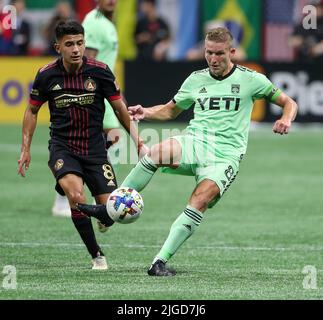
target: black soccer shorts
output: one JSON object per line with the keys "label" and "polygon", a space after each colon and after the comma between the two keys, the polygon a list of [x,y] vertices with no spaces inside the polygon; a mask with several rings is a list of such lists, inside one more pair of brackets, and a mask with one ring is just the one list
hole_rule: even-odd
{"label": "black soccer shorts", "polygon": [[105,153],[102,157],[84,156],[78,155],[73,153],[64,147],[51,145],[50,148],[50,154],[48,164],[52,172],[56,179],[56,184],[55,189],[60,195],[65,195],[64,190],[59,186],[58,180],[67,174],[72,173],[77,175],[83,178],[83,180],[88,187],[92,195],[95,196],[106,193],[110,193],[117,188],[117,183],[114,171],[112,166],[108,160]]}

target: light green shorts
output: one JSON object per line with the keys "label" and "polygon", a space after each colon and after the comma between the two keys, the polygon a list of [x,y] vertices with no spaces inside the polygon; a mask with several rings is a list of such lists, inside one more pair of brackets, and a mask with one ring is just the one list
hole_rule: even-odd
{"label": "light green shorts", "polygon": [[103,122],[103,128],[106,129],[110,129],[119,128],[120,126],[120,125],[119,121],[114,112],[114,111],[108,101],[106,99],[104,100],[105,104],[105,112]]}
{"label": "light green shorts", "polygon": [[162,167],[162,172],[166,173],[183,175],[194,176],[197,184],[206,179],[210,179],[216,183],[220,190],[220,195],[209,204],[209,208],[213,207],[219,200],[222,195],[229,187],[235,179],[239,169],[239,164],[241,157],[240,155],[236,157],[230,156],[226,157],[222,156],[216,156],[214,153],[215,147],[209,144],[205,141],[201,141],[192,135],[184,135],[171,137],[180,143],[182,150],[182,155],[179,167],[175,169],[167,167]]}

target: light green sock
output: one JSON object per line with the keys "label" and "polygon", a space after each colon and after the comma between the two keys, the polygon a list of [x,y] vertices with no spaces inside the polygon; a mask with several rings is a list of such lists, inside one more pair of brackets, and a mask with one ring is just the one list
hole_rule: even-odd
{"label": "light green sock", "polygon": [[123,187],[129,187],[134,189],[138,191],[139,192],[144,189],[145,186],[147,185],[158,168],[154,163],[152,159],[147,155],[145,155],[130,172],[121,185]]}
{"label": "light green sock", "polygon": [[195,231],[200,224],[203,217],[203,213],[188,205],[184,211],[174,222],[171,227],[170,232],[160,251],[154,260],[160,259],[166,262],[172,257],[179,248]]}

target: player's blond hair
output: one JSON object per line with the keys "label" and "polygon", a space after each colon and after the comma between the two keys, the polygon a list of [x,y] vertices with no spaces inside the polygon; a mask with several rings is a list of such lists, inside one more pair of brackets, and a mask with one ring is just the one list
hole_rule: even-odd
{"label": "player's blond hair", "polygon": [[213,41],[223,43],[228,43],[230,48],[233,46],[233,37],[231,33],[227,28],[223,27],[218,27],[208,31],[206,34],[205,40]]}

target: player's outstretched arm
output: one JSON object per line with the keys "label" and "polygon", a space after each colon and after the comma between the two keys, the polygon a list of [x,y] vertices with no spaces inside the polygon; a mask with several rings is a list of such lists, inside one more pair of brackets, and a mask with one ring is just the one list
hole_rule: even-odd
{"label": "player's outstretched arm", "polygon": [[138,121],[142,120],[146,120],[165,121],[175,119],[183,110],[176,106],[176,105],[172,100],[166,104],[161,105],[157,105],[149,108],[143,108],[141,105],[131,106],[128,109],[131,118]]}
{"label": "player's outstretched arm", "polygon": [[22,133],[22,142],[20,159],[18,161],[18,174],[25,178],[25,170],[28,170],[31,161],[30,148],[32,140],[33,135],[37,124],[37,116],[40,106],[36,106],[28,105],[25,111],[23,122]]}
{"label": "player's outstretched arm", "polygon": [[283,113],[281,118],[276,121],[273,127],[273,131],[274,133],[278,133],[282,135],[284,134],[288,134],[292,122],[296,117],[298,107],[295,101],[284,93],[281,93],[277,98],[275,102],[275,104],[283,108]]}

